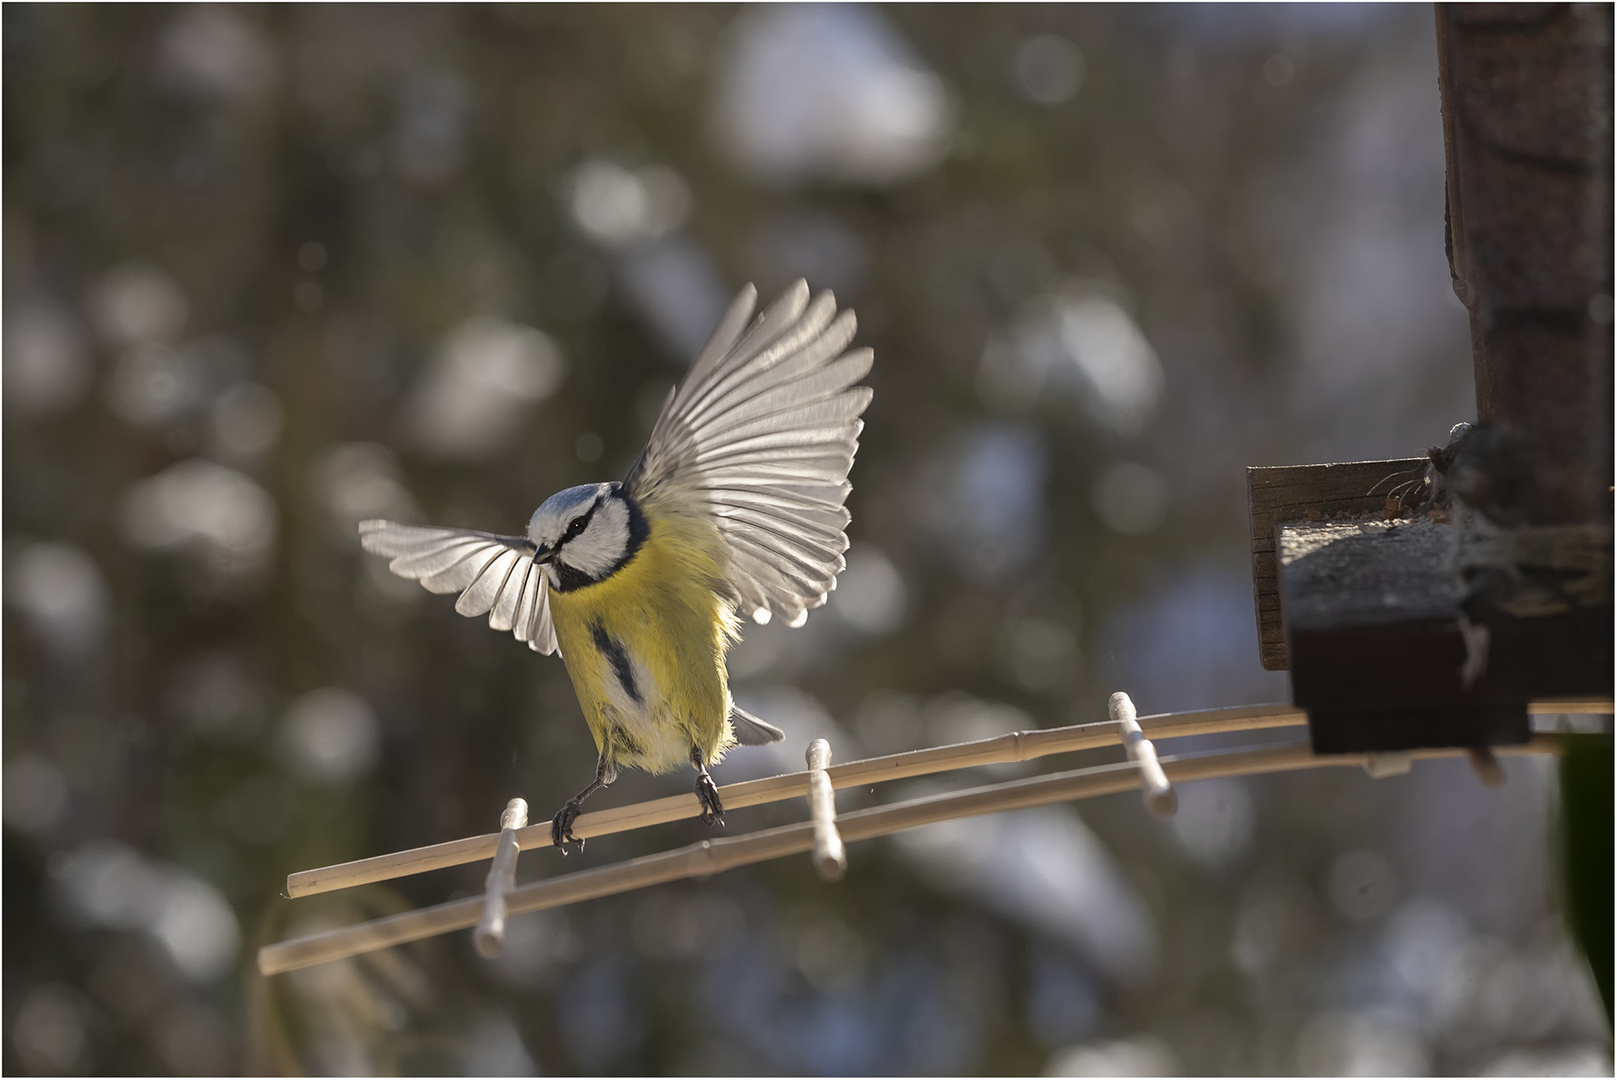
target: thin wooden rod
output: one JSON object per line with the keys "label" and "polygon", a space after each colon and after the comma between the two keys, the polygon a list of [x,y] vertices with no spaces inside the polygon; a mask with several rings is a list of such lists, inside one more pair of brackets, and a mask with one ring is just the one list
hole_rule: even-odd
{"label": "thin wooden rod", "polygon": [[1551,699],[1529,703],[1528,712],[1532,715],[1609,715],[1614,713],[1614,701],[1609,698],[1581,698],[1577,699]]}
{"label": "thin wooden rod", "polygon": [[828,883],[843,879],[847,864],[844,844],[838,829],[834,791],[826,771],[830,761],[831,751],[828,741],[822,738],[811,741],[806,757],[810,778],[808,798],[813,835],[813,862],[820,878]]}
{"label": "thin wooden rod", "polygon": [[[851,787],[975,766],[1029,760],[1047,755],[1108,746],[1120,741],[1119,725],[1107,722],[1013,733],[982,740],[855,761],[832,767],[826,772],[834,788]],[[294,898],[490,859],[498,847],[499,833],[491,833],[294,873],[287,878],[287,896]],[[1307,712],[1288,704],[1268,704],[1143,717],[1137,720],[1147,738],[1159,739],[1305,725]],[[573,827],[576,837],[591,838],[698,816],[701,808],[694,794],[683,794],[579,815]],[[734,809],[807,796],[807,771],[725,785],[719,789],[724,807]],[[1612,714],[1611,699],[1567,699],[1531,703],[1532,714]],[[516,832],[521,849],[552,846],[547,822]]]}
{"label": "thin wooden rod", "polygon": [[[1111,720],[1083,725],[1016,732],[980,740],[854,761],[830,767],[826,772],[834,789],[848,788],[975,766],[1030,760],[1053,754],[1117,745],[1120,741],[1120,726]],[[491,833],[294,873],[287,878],[287,895],[295,898],[488,859],[494,855],[500,834]],[[1307,713],[1288,704],[1269,704],[1144,717],[1138,721],[1147,737],[1166,738],[1304,725]],[[579,815],[574,824],[574,836],[586,839],[699,816],[701,807],[694,794],[682,794]],[[727,811],[807,796],[810,773],[804,771],[720,786],[721,800]],[[520,848],[552,847],[548,821],[517,831]]]}
{"label": "thin wooden rod", "polygon": [[[686,878],[703,876],[813,849],[813,823],[804,822],[731,838],[723,838],[520,886],[506,896],[510,913],[543,910]],[[1120,762],[924,797],[848,813],[839,819],[840,832],[847,843],[942,821],[1093,797],[1140,788],[1141,772],[1133,762]],[[470,927],[477,922],[483,899],[471,897],[266,946],[258,951],[258,967],[264,975],[273,975]],[[1281,747],[1160,761],[1171,782],[1271,773],[1321,767],[1364,767],[1373,754],[1316,755],[1303,743]],[[1495,748],[1502,755],[1557,753],[1563,743],[1558,735],[1535,735],[1526,745]],[[1460,748],[1411,751],[1412,759],[1435,759],[1462,755]]]}
{"label": "thin wooden rod", "polygon": [[516,836],[517,830],[527,825],[528,809],[527,802],[519,797],[511,799],[502,816],[497,850],[485,884],[484,907],[474,933],[474,943],[478,953],[488,959],[498,956],[503,949],[507,911],[506,897],[515,887],[515,871],[520,848]]}

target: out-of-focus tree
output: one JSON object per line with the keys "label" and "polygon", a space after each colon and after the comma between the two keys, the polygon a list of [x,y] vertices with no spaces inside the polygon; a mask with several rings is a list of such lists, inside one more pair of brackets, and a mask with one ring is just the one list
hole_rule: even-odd
{"label": "out-of-focus tree", "polygon": [[[542,808],[573,791],[594,755],[563,670],[360,557],[354,524],[378,516],[516,532],[541,498],[566,485],[622,475],[667,390],[741,283],[772,293],[802,275],[858,310],[876,392],[854,474],[852,548],[841,588],[804,629],[752,628],[730,663],[739,701],[790,732],[781,752],[736,750],[719,781],[798,767],[810,737],[830,737],[839,759],[1102,717],[1109,691],[1126,687],[1146,712],[1281,699],[1285,681],[1259,669],[1245,566],[1244,465],[1416,453],[1472,411],[1466,324],[1443,263],[1441,138],[1429,13],[1384,7],[142,7],[13,5],[4,8],[5,1068],[9,1073],[432,1072],[1132,1073],[1610,1071],[1600,1006],[1560,931],[1545,872],[1549,771],[1514,761],[1502,792],[1435,763],[1397,780],[1315,775],[1192,784],[1166,826],[1126,799],[962,822],[852,848],[848,879],[830,888],[794,861],[513,920],[505,956],[479,961],[462,935],[265,981],[251,973],[258,944],[480,889],[478,866],[319,899],[285,900],[287,871],[489,830],[513,793]],[[594,843],[566,869],[612,861],[704,835],[690,822]],[[605,797],[629,802],[673,789],[632,775]],[[732,814],[731,831],[791,818],[783,807]],[[523,877],[561,872],[559,855],[525,855]]]}

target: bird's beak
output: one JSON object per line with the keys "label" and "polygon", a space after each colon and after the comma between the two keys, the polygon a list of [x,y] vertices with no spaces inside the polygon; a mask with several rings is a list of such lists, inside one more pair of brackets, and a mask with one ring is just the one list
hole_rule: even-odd
{"label": "bird's beak", "polygon": [[535,564],[543,564],[551,562],[555,555],[555,549],[544,547],[540,547],[536,550],[533,560]]}

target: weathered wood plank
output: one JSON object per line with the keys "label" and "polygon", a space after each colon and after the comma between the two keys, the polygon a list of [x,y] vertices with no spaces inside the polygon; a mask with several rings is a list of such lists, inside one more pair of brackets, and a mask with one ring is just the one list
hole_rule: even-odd
{"label": "weathered wood plank", "polygon": [[1344,753],[1440,746],[1483,746],[1525,742],[1529,733],[1526,703],[1534,698],[1611,692],[1612,624],[1608,608],[1529,618],[1498,615],[1488,621],[1487,661],[1481,675],[1468,686],[1461,675],[1468,651],[1460,626],[1460,591],[1450,566],[1454,525],[1431,519],[1396,520],[1366,519],[1282,524],[1277,527],[1278,562],[1294,703],[1309,711],[1311,736],[1317,753]]}
{"label": "weathered wood plank", "polygon": [[1448,563],[1454,541],[1452,524],[1419,518],[1411,521],[1370,519],[1325,523],[1302,522],[1279,526],[1282,603],[1292,630],[1321,630],[1419,620],[1452,620],[1458,616],[1457,597]]}
{"label": "weathered wood plank", "polygon": [[1288,670],[1288,659],[1275,553],[1275,529],[1280,523],[1316,518],[1322,520],[1373,514],[1384,510],[1388,496],[1398,491],[1406,496],[1424,480],[1427,458],[1416,458],[1294,466],[1256,467],[1248,468],[1248,496],[1255,606],[1261,661],[1267,670]]}

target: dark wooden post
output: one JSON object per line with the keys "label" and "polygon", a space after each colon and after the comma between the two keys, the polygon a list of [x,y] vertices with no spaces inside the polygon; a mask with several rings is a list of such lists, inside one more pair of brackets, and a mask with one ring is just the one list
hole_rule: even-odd
{"label": "dark wooden post", "polygon": [[1610,4],[1439,4],[1436,19],[1447,172],[1449,258],[1456,292],[1470,311],[1480,440],[1491,440],[1477,466],[1492,470],[1487,491],[1475,486],[1466,501],[1509,523],[1550,524],[1611,520],[1613,353],[1613,10]]}

